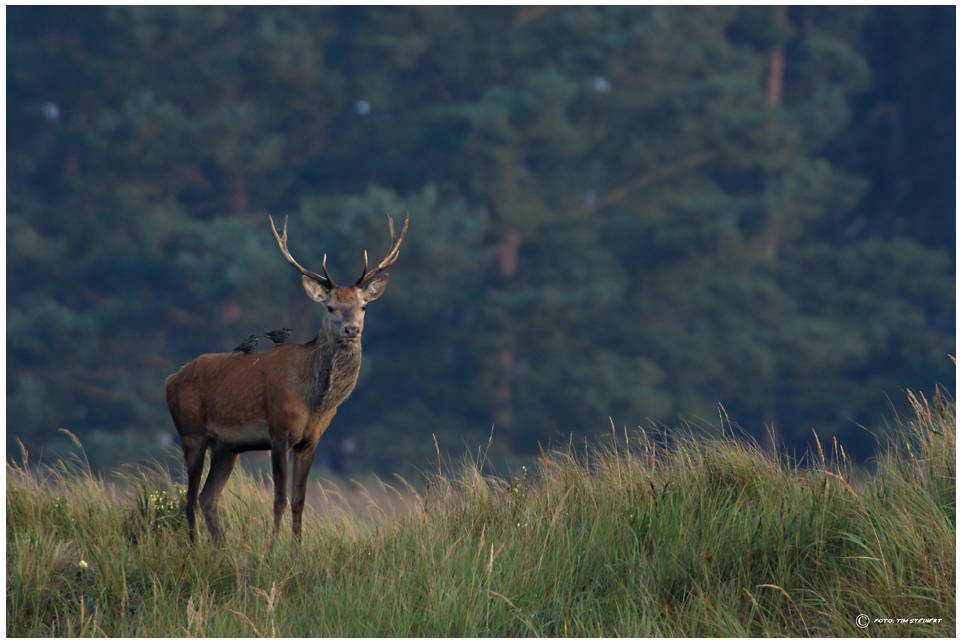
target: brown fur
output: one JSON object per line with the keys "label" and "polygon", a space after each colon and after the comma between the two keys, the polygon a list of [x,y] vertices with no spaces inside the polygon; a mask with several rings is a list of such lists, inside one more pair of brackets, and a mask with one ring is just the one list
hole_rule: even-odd
{"label": "brown fur", "polygon": [[[202,354],[167,379],[165,388],[168,406],[181,440],[188,478],[186,507],[190,540],[195,538],[196,505],[199,501],[213,541],[221,541],[216,505],[240,452],[270,449],[274,487],[274,533],[276,537],[287,503],[288,452],[294,451],[291,489],[292,527],[295,538],[300,540],[307,477],[319,439],[332,420],[339,405],[354,389],[361,363],[361,340],[366,304],[382,295],[389,277],[384,271],[394,263],[408,227],[407,214],[401,235],[396,237],[391,218],[386,215],[393,247],[373,270],[368,270],[367,253],[363,275],[353,286],[339,287],[332,281],[322,261],[323,275],[304,269],[287,249],[287,219],[280,235],[270,217],[272,232],[285,259],[302,274],[302,285],[309,298],[325,306],[325,315],[316,339],[303,345],[285,344],[258,353]],[[197,498],[206,451],[211,453],[211,467],[203,489]]]}
{"label": "brown fur", "polygon": [[365,305],[382,294],[388,276],[384,273],[363,289],[357,286],[326,288],[306,276],[303,284],[310,297],[326,305],[326,314],[317,338],[306,344],[284,344],[261,352],[203,354],[166,379],[166,399],[181,441],[188,474],[187,513],[190,539],[196,538],[195,514],[205,453],[211,451],[211,470],[198,500],[214,542],[221,540],[217,511],[218,498],[230,475],[239,452],[271,449],[275,490],[274,521],[275,535],[287,505],[286,490],[288,452],[295,452],[292,479],[292,528],[296,538],[300,538],[306,481],[318,441],[336,413],[338,405],[353,391],[361,362],[361,336]]}

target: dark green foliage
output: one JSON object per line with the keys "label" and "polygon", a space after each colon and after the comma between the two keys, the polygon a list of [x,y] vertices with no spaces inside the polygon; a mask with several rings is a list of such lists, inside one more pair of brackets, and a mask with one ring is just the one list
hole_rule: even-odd
{"label": "dark green foliage", "polygon": [[[124,441],[123,458],[142,458],[174,438],[163,395],[164,378],[199,353],[231,350],[239,339],[266,328],[294,327],[291,343],[313,338],[319,317],[270,235],[266,216],[289,217],[292,253],[310,269],[325,255],[336,282],[356,279],[365,249],[374,257],[388,245],[383,216],[411,214],[411,227],[386,296],[373,305],[366,324],[365,361],[357,388],[320,446],[331,467],[413,472],[433,452],[431,434],[448,450],[479,443],[493,431],[493,455],[530,454],[553,438],[592,436],[613,418],[630,426],[678,417],[714,417],[718,402],[750,433],[802,448],[812,431],[861,445],[862,428],[879,425],[881,404],[904,388],[929,389],[936,380],[953,387],[953,199],[953,10],[946,7],[12,7],[8,13],[8,441],[21,437],[31,452],[57,451],[60,426],[100,442]],[[114,459],[92,450],[96,464]]]}

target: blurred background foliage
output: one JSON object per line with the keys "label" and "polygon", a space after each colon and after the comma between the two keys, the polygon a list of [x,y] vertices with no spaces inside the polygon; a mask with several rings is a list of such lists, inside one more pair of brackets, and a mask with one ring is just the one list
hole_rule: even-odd
{"label": "blurred background foliage", "polygon": [[389,245],[384,213],[412,221],[386,296],[370,308],[360,383],[320,445],[318,460],[338,471],[410,472],[425,467],[436,446],[458,453],[491,440],[490,456],[504,461],[538,452],[538,445],[597,436],[610,428],[719,418],[718,404],[749,434],[802,451],[813,434],[839,437],[858,458],[876,447],[866,431],[884,422],[903,389],[955,388],[955,198],[955,9],[951,7],[14,7],[7,10],[7,452],[56,453],[66,442],[58,427],[82,437],[92,461],[106,464],[147,457],[176,440],[163,397],[164,378],[201,352],[228,351],[249,334],[289,325],[300,343],[315,336],[320,317],[270,235],[266,215],[289,219],[292,253],[316,271],[325,252],[336,281],[354,279],[365,249],[377,256]]}

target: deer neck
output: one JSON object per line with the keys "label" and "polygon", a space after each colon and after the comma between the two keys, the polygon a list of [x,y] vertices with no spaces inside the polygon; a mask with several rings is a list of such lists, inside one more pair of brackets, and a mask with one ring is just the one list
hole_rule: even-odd
{"label": "deer neck", "polygon": [[311,406],[321,412],[335,408],[346,399],[355,387],[361,363],[361,342],[349,343],[340,343],[336,337],[329,337],[322,330],[313,342],[312,386],[308,396]]}

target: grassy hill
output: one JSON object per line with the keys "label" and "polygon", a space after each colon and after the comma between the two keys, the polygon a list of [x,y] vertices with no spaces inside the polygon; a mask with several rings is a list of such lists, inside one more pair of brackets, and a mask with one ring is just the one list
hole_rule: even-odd
{"label": "grassy hill", "polygon": [[[78,636],[291,636],[955,636],[955,403],[939,395],[931,399],[910,395],[915,412],[883,440],[871,470],[852,467],[842,446],[824,444],[798,462],[771,455],[735,437],[725,424],[717,437],[613,434],[609,441],[550,452],[509,479],[486,475],[483,455],[429,475],[428,485],[416,491],[401,480],[382,484],[366,495],[367,512],[351,509],[348,498],[327,482],[315,490],[324,501],[306,517],[303,545],[296,546],[288,531],[272,540],[270,482],[236,470],[221,503],[227,543],[217,550],[205,536],[193,547],[188,543],[179,489],[159,467],[118,484],[93,475],[78,463],[37,468],[7,465],[7,635],[17,637]],[[856,624],[861,614],[870,621],[864,629]]]}

